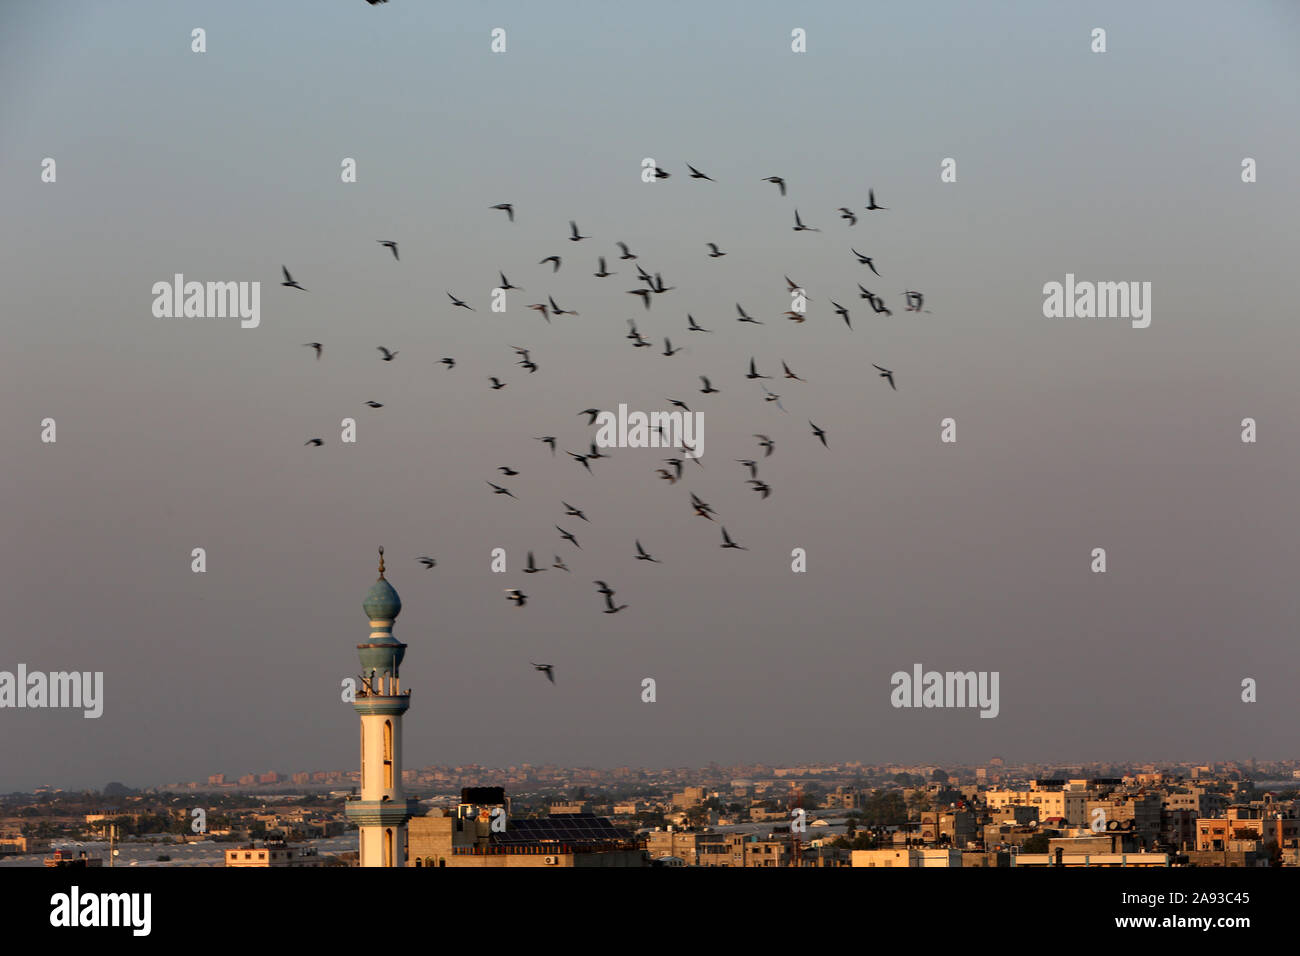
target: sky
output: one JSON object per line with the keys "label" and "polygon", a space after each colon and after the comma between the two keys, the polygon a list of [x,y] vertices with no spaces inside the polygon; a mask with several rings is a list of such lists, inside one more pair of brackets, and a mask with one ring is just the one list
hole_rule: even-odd
{"label": "sky", "polygon": [[[104,711],[0,709],[0,788],[145,786],[228,773],[357,768],[357,716],[339,693],[370,630],[361,606],[381,544],[403,605],[404,764],[673,766],[822,760],[935,764],[1295,758],[1300,447],[1294,278],[1300,133],[1300,8],[1290,3],[654,3],[219,2],[6,4],[0,12],[0,272],[5,290],[0,357],[0,670],[103,672]],[[660,449],[616,448],[589,473],[564,454],[592,440],[581,409],[667,410],[670,397],[704,413],[704,459],[667,484]],[[1043,285],[1066,278],[1151,283],[1151,321],[1045,318]],[[999,673],[1000,712],[892,707],[892,673],[924,669]],[[261,321],[154,317],[153,283],[186,280],[261,282]],[[676,287],[642,309],[636,264]],[[747,551],[722,549],[718,526],[692,513],[693,491]],[[807,290],[807,322],[788,322],[787,275]],[[547,321],[525,307],[548,296],[581,314]],[[608,616],[592,580],[607,580],[628,609]],[[756,458],[772,496],[760,499],[738,459]],[[520,574],[528,550],[572,569]],[[524,289],[490,310],[499,269]],[[752,355],[782,407],[743,376]],[[879,294],[894,314],[874,316],[857,283]],[[637,350],[625,337],[629,318],[656,347]],[[907,289],[924,291],[924,313],[904,312]],[[537,373],[518,368],[512,345],[530,349]],[[645,158],[672,175],[643,183]],[[342,419],[357,420],[357,442],[341,442]],[[491,571],[492,549],[506,549],[507,572]],[[282,264],[308,292],[280,286]],[[635,560],[636,539],[662,563]],[[765,324],[737,323],[736,303]],[[554,686],[529,661],[553,663]],[[593,278],[601,254],[616,277]]]}

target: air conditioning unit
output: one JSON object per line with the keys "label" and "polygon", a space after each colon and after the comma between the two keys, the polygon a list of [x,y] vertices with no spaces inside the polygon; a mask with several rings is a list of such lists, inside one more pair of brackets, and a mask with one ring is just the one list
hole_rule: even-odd
{"label": "air conditioning unit", "polygon": [[556,856],[548,855],[544,857],[544,865],[558,865],[560,859]]}

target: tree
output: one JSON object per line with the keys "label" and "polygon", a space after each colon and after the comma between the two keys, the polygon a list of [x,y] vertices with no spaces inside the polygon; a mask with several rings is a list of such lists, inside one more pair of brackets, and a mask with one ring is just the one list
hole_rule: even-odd
{"label": "tree", "polygon": [[1047,833],[1038,833],[1026,840],[1021,847],[1021,852],[1035,854],[1049,852],[1049,837]]}

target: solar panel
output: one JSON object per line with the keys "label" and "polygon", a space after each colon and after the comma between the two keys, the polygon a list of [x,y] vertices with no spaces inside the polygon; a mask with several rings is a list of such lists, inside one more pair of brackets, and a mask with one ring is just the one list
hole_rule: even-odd
{"label": "solar panel", "polygon": [[553,842],[573,844],[613,842],[631,842],[634,838],[631,832],[611,824],[608,819],[588,814],[556,815],[538,819],[520,819],[512,821],[507,832],[490,834],[491,842],[499,844],[520,844]]}

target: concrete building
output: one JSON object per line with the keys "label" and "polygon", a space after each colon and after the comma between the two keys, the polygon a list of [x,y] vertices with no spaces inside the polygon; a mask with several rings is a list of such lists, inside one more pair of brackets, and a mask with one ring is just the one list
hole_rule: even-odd
{"label": "concrete building", "polygon": [[[463,793],[462,802],[455,812],[416,816],[409,821],[409,866],[430,867],[516,868],[521,867],[641,867],[650,865],[644,844],[626,830],[615,827],[606,819],[587,814],[563,814],[533,819],[510,820],[497,810],[505,806],[504,794],[499,805],[467,803]],[[502,792],[500,788],[468,788],[465,793],[475,790]]]}
{"label": "concrete building", "polygon": [[1016,805],[1031,807],[1038,809],[1040,821],[1060,816],[1073,825],[1082,825],[1087,822],[1086,803],[1091,794],[1087,788],[1073,790],[1065,789],[1066,781],[1046,780],[1036,780],[1029,790],[990,789],[984,795],[987,806],[993,811]]}
{"label": "concrete building", "polygon": [[360,718],[361,779],[359,795],[346,801],[345,816],[359,827],[359,865],[363,867],[403,867],[407,854],[407,822],[417,810],[418,801],[406,799],[401,778],[401,723],[410,702],[410,692],[400,689],[399,668],[407,647],[392,636],[392,626],[402,607],[400,597],[384,576],[383,548],[379,549],[379,578],[369,590],[362,605],[373,630],[367,643],[357,645],[362,670],[353,705]]}
{"label": "concrete building", "polygon": [[1021,867],[1168,867],[1170,863],[1169,855],[1162,853],[1138,853],[1124,854],[1102,853],[1097,854],[1081,853],[1066,853],[1059,849],[1055,852],[1043,854],[1015,854],[1012,858],[1012,866]]}
{"label": "concrete building", "polygon": [[318,867],[327,865],[329,857],[321,857],[314,846],[292,846],[282,843],[268,842],[259,847],[253,845],[225,850],[225,866],[244,868],[286,867]]}
{"label": "concrete building", "polygon": [[975,840],[977,833],[975,813],[967,810],[954,810],[950,811],[926,811],[921,813],[921,840],[926,843],[947,842],[953,846],[960,848]]}
{"label": "concrete building", "polygon": [[905,848],[869,850],[853,850],[851,860],[852,867],[877,868],[907,868],[938,867],[963,868],[963,853],[958,849],[909,847]]}

